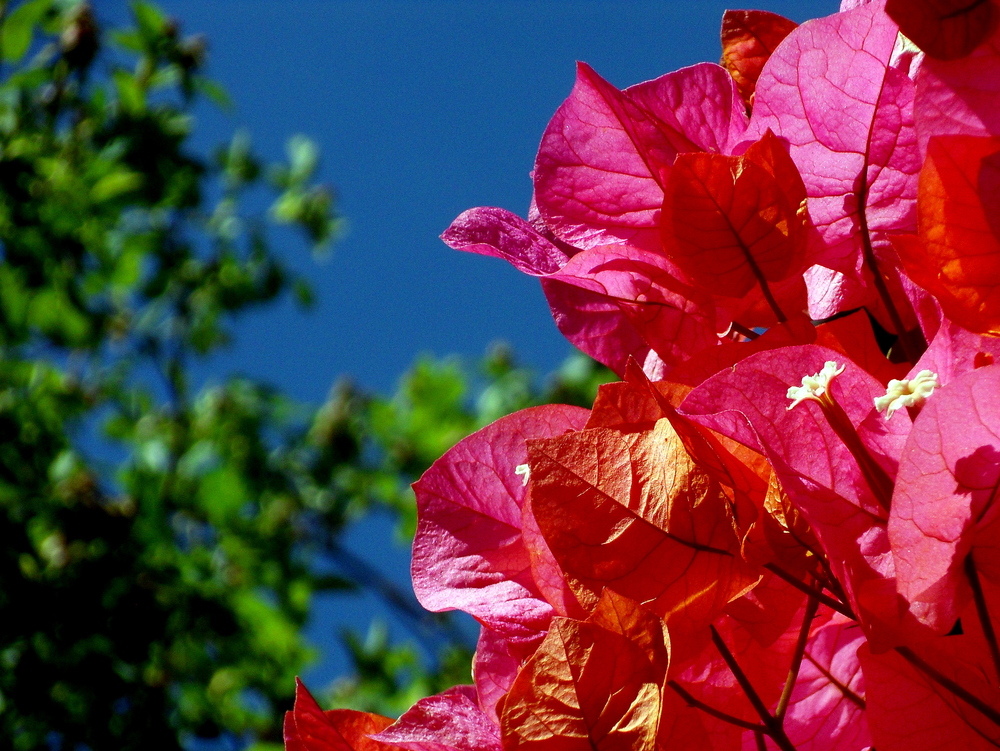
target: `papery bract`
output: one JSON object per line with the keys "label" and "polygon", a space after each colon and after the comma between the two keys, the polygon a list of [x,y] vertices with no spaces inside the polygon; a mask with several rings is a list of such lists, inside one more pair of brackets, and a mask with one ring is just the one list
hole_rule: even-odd
{"label": "papery bract", "polygon": [[[1000,742],[996,711],[993,718],[987,719],[897,652],[874,653],[868,645],[862,645],[858,651],[866,683],[866,707],[875,747],[881,751],[936,751],[953,748],[974,751],[994,750]],[[995,707],[1000,706],[1000,693],[975,663],[977,657],[975,651],[962,656],[960,646],[965,637],[947,637],[957,641],[959,645],[948,645],[938,642],[944,649],[932,658],[916,656],[947,680],[958,681],[974,689],[975,695]]]}
{"label": "papery bract", "polygon": [[605,586],[644,604],[647,608],[684,628],[709,619],[757,580],[739,557],[739,546],[729,513],[729,502],[719,483],[694,464],[669,421],[663,418],[649,432],[621,432],[607,428],[595,428],[554,439],[530,442],[529,461],[532,473],[531,507],[555,557],[566,572],[596,596]]}
{"label": "papery bract", "polygon": [[848,447],[834,430],[819,405],[808,401],[788,410],[787,388],[799,385],[803,376],[819,372],[827,361],[837,361],[838,354],[814,345],[760,352],[709,379],[691,392],[680,410],[709,427],[766,454],[784,491],[804,516],[827,552],[832,569],[845,589],[851,605],[868,626],[884,622],[893,634],[899,618],[892,588],[893,566],[886,529],[887,487],[872,485],[872,477],[878,478],[878,467],[863,471],[860,462],[871,461],[881,466],[885,481],[909,428],[908,417],[898,413],[899,422],[872,420],[874,397],[884,395],[884,388],[874,378],[851,364],[831,382],[831,395],[853,427],[861,446]]}
{"label": "papery bract", "polygon": [[522,476],[514,470],[526,462],[526,440],[559,435],[585,425],[588,410],[565,406],[534,407],[501,419],[460,442],[436,462],[414,486],[420,516],[414,541],[412,569],[415,593],[423,606],[432,611],[459,609],[469,613],[486,625],[516,642],[540,640],[553,613],[552,605],[542,599],[531,573],[530,558],[521,534],[522,506],[526,492]]}
{"label": "papery bract", "polygon": [[746,127],[746,119],[732,79],[721,66],[706,64],[696,65],[619,92],[587,66],[581,63],[573,91],[554,116],[544,134],[535,165],[535,201],[544,223],[563,241],[582,248],[623,242],[652,251],[660,246],[656,220],[663,200],[662,185],[666,172],[677,153],[689,151],[727,151]]}
{"label": "papery bract", "polygon": [[370,739],[370,735],[377,733],[387,727],[393,722],[391,718],[366,712],[344,709],[322,711],[300,680],[296,678],[296,694],[294,708],[285,714],[283,733],[286,751],[390,751],[395,747]]}
{"label": "papery bract", "polygon": [[569,259],[567,252],[553,243],[527,222],[516,215],[504,209],[492,207],[481,207],[468,210],[459,215],[440,238],[451,247],[456,249],[500,258],[507,261],[521,272],[536,276],[556,273]]}
{"label": "papery bract", "polygon": [[772,134],[768,132],[739,158],[706,153],[679,155],[666,183],[663,215],[664,245],[672,260],[693,284],[717,294],[732,297],[741,297],[760,286],[773,309],[779,307],[773,296],[773,285],[805,270],[806,224],[800,211],[805,199],[805,190],[794,164]]}
{"label": "papery bract", "polygon": [[1000,244],[993,218],[1000,200],[1000,138],[984,138],[968,136],[941,136],[931,141],[920,178],[919,240],[903,237],[896,240],[907,274],[937,299],[948,318],[976,333],[1000,334]]}
{"label": "papery bract", "polygon": [[770,55],[782,40],[797,26],[795,22],[771,12],[755,10],[726,10],[723,16],[721,33],[722,51],[722,63],[731,74],[743,99],[749,107],[752,102],[757,80],[763,67]]}
{"label": "papery bract", "polygon": [[[600,246],[578,253],[556,273],[543,278],[543,287],[557,324],[568,340],[621,374],[630,356],[644,363],[651,350],[665,363],[679,362],[691,351],[716,342],[714,309],[708,297],[678,280],[674,267],[661,255],[624,246]],[[613,329],[610,333],[599,323],[598,312],[603,310]],[[590,302],[591,307],[584,312],[578,306],[581,300]],[[638,341],[633,344],[625,335],[632,332]]]}
{"label": "papery bract", "polygon": [[[802,174],[809,197],[809,211],[823,244],[814,251],[814,262],[870,284],[860,273],[863,265],[873,274],[884,274],[891,269],[877,269],[873,247],[885,243],[883,232],[911,230],[915,222],[916,177],[920,165],[913,125],[913,82],[890,65],[898,28],[885,15],[879,2],[874,2],[840,14],[804,23],[792,32],[770,58],[758,81],[753,116],[747,135],[753,140],[769,129],[788,142],[790,154]],[[824,317],[840,311],[811,304],[813,317]]]}
{"label": "papery bract", "polygon": [[[663,653],[663,632],[659,631],[660,646],[656,647],[656,631],[642,644],[636,644],[626,634],[634,629],[646,633],[637,622],[626,624],[620,633],[612,619],[603,616],[595,621],[583,622],[561,618],[555,619],[546,639],[520,672],[504,702],[501,720],[505,751],[536,748],[557,751],[590,751],[597,749],[612,751],[654,751],[660,708],[661,667],[650,661],[651,654]],[[656,618],[650,628],[659,630]]]}
{"label": "papery bract", "polygon": [[372,737],[377,741],[410,751],[500,751],[501,745],[498,727],[483,712],[479,706],[475,689],[471,686],[456,686],[438,695],[425,698],[419,701],[391,725]]}
{"label": "papery bract", "polygon": [[[994,22],[992,32],[986,40],[965,57],[949,61],[926,58],[921,62],[915,77],[917,94],[914,111],[917,132],[921,147],[925,149],[930,138],[936,135],[953,135],[1000,136],[1000,108],[996,105],[1000,94],[1000,27]],[[969,8],[976,6],[994,6],[992,0],[964,5]],[[998,13],[994,8],[991,12],[995,17]]]}
{"label": "papery bract", "polygon": [[889,523],[889,537],[895,562],[898,589],[917,618],[942,634],[952,628],[964,603],[972,597],[965,559],[972,554],[975,567],[1000,584],[1000,552],[989,525],[1000,513],[995,501],[1000,478],[1000,365],[991,365],[957,377],[929,398],[912,428],[903,453]]}
{"label": "papery bract", "polygon": [[678,279],[678,272],[663,255],[623,245],[595,247],[583,252],[566,245],[557,245],[528,222],[502,209],[484,207],[463,212],[441,237],[453,248],[505,259],[521,271],[540,278],[557,327],[577,348],[621,374],[630,356],[645,364],[650,374],[662,372],[664,362],[681,360],[688,352],[716,342],[714,309],[709,296],[688,286]]}
{"label": "papery bract", "polygon": [[922,50],[932,57],[944,60],[952,60],[966,56],[996,29],[998,17],[998,9],[991,0],[972,2],[965,0],[887,0],[886,13],[900,26],[900,30]]}
{"label": "papery bract", "polygon": [[910,370],[908,378],[925,369],[936,373],[940,385],[945,385],[960,375],[996,362],[1000,363],[1000,338],[975,334],[949,321],[945,321],[924,354]]}
{"label": "papery bract", "polygon": [[865,681],[857,651],[865,641],[862,629],[858,625],[838,614],[834,614],[830,620],[817,627],[811,635],[785,717],[787,733],[797,751],[860,751],[871,745],[871,736],[865,714]]}

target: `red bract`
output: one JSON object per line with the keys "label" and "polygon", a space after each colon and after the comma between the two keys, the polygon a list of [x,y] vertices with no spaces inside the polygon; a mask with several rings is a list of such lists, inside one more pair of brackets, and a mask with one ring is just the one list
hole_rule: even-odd
{"label": "red bract", "polygon": [[423,700],[387,730],[377,715],[322,713],[302,691],[286,725],[287,748],[548,751],[941,751],[1000,748],[1000,337],[1000,43],[994,2],[916,1],[845,0],[842,13],[799,25],[764,12],[730,11],[723,22],[724,68],[705,63],[620,91],[581,64],[575,87],[544,133],[536,164],[534,205],[526,221],[502,209],[482,208],[463,213],[442,236],[454,248],[497,257],[540,279],[559,329],[577,346],[613,368],[623,380],[601,388],[591,411],[567,407],[534,408],[503,419],[457,444],[415,484],[420,519],[414,547],[414,586],[422,603],[433,610],[464,609],[483,625],[473,666],[474,684]]}
{"label": "red bract", "polygon": [[621,749],[653,751],[656,742],[661,692],[670,654],[660,620],[641,611],[636,604],[609,594],[601,598],[587,622],[556,618],[545,641],[519,673],[504,702],[501,723],[505,749]]}
{"label": "red bract", "polygon": [[[775,293],[775,285],[793,276],[800,277],[805,268],[808,220],[804,215],[805,189],[798,171],[774,135],[768,131],[760,141],[750,146],[742,156],[735,157],[706,153],[678,155],[666,184],[662,221],[665,249],[680,271],[695,285],[727,297],[741,298],[754,289],[762,293],[775,320],[783,322],[787,318]],[[786,305],[791,312],[802,307]]]}
{"label": "red bract", "polygon": [[554,116],[543,137],[535,165],[535,201],[543,222],[560,240],[582,248],[622,242],[653,251],[660,246],[656,218],[663,201],[662,184],[677,153],[695,151],[727,152],[739,139],[747,124],[744,109],[729,74],[717,65],[699,64],[619,92],[587,66],[581,63],[573,91]]}
{"label": "red bract", "polygon": [[[890,65],[898,28],[885,16],[880,3],[874,2],[834,16],[807,22],[792,32],[770,58],[758,81],[753,116],[747,136],[758,139],[768,128],[789,144],[790,154],[801,171],[809,197],[809,211],[819,233],[820,245],[814,249],[814,262],[847,276],[846,280],[824,278],[810,285],[813,317],[825,317],[857,304],[886,305],[896,316],[887,323],[895,329],[908,327],[902,296],[880,291],[877,285],[893,266],[879,249],[886,245],[884,232],[909,230],[915,221],[916,177],[920,165],[913,125],[913,83],[905,74]],[[854,300],[830,295],[829,285],[840,286],[855,283]]]}
{"label": "red bract", "polygon": [[742,10],[727,10],[723,15],[721,38],[723,51],[722,62],[735,81],[741,95],[748,107],[752,105],[756,82],[765,63],[779,43],[796,27],[795,23],[779,15],[764,11]]}
{"label": "red bract", "polygon": [[461,609],[514,643],[534,644],[542,637],[554,612],[551,604],[544,600],[532,576],[530,556],[522,535],[522,508],[526,493],[524,476],[517,471],[527,460],[526,441],[556,435],[583,426],[588,412],[577,407],[546,406],[527,410],[499,420],[451,448],[414,486],[420,515],[414,542],[412,567],[415,593],[422,604],[431,611]]}
{"label": "red bract", "polygon": [[900,26],[900,30],[922,50],[932,57],[944,60],[952,60],[969,55],[996,27],[998,18],[997,7],[989,0],[969,3],[965,0],[887,0],[886,11]]}
{"label": "red bract", "polygon": [[896,564],[898,590],[917,617],[941,634],[951,630],[963,605],[971,600],[981,574],[1000,584],[1000,565],[996,524],[1000,511],[995,502],[1000,473],[1000,364],[971,371],[953,380],[929,401],[912,427],[901,461],[889,524],[889,536]]}
{"label": "red bract", "polygon": [[998,235],[996,213],[1000,202],[1000,137],[942,136],[932,139],[920,179],[919,237],[898,237],[897,245],[908,275],[938,300],[946,316],[956,323],[977,333],[1000,334],[1000,241]]}
{"label": "red bract", "polygon": [[383,751],[393,748],[368,737],[390,726],[392,719],[378,715],[351,710],[338,710],[322,711],[302,682],[297,679],[294,710],[286,713],[284,724],[284,739],[286,751]]}

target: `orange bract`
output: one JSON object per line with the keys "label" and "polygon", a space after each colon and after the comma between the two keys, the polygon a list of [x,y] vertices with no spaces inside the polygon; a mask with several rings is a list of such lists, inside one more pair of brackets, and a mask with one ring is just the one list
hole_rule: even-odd
{"label": "orange bract", "polygon": [[667,648],[661,622],[628,600],[608,593],[597,604],[594,614],[585,622],[564,618],[556,618],[544,642],[521,670],[502,706],[501,729],[505,750],[543,748],[547,751],[650,751],[654,750],[661,705],[661,689],[666,673]]}
{"label": "orange bract", "polygon": [[918,212],[918,237],[906,236],[893,238],[908,275],[937,298],[948,318],[975,333],[1000,335],[1000,242],[992,224],[993,207],[1000,197],[1000,137],[949,136],[932,139],[920,177]]}
{"label": "orange bract", "polygon": [[743,99],[750,106],[756,82],[765,63],[779,43],[797,26],[795,22],[771,12],[755,10],[727,10],[723,17],[721,33],[722,51],[722,64],[731,74]]}
{"label": "orange bract", "polygon": [[739,157],[705,153],[689,153],[678,156],[667,182],[662,216],[665,246],[674,263],[699,287],[720,295],[736,298],[744,296],[758,285],[765,288],[802,271],[805,265],[806,233],[805,214],[800,210],[806,198],[805,188],[797,169],[780,141],[769,132]]}
{"label": "orange bract", "polygon": [[368,737],[385,729],[394,721],[390,718],[371,713],[345,709],[322,711],[302,682],[296,678],[296,696],[294,710],[286,713],[284,724],[284,738],[286,751],[387,751],[396,747],[372,739]]}
{"label": "orange bract", "polygon": [[531,505],[542,532],[562,570],[592,598],[606,587],[642,603],[674,627],[687,628],[710,621],[729,602],[757,580],[739,556],[739,540],[734,530],[729,498],[721,485],[709,472],[697,466],[668,419],[660,419],[652,429],[626,433],[599,427],[552,439],[528,442],[532,482]]}
{"label": "orange bract", "polygon": [[901,32],[912,40],[919,48],[932,57],[945,60],[957,59],[967,55],[991,34],[997,23],[998,17],[997,6],[990,0],[888,0],[885,11],[899,26]]}

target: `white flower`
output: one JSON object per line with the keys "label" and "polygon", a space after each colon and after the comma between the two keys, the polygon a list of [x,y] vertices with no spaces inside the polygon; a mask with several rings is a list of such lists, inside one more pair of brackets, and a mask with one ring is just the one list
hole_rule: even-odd
{"label": "white flower", "polygon": [[522,485],[526,486],[529,480],[530,469],[528,464],[522,464],[516,466],[514,470],[514,474],[522,476]]}
{"label": "white flower", "polygon": [[923,370],[911,379],[898,380],[894,379],[889,382],[886,395],[874,399],[875,408],[880,412],[884,411],[886,419],[891,418],[895,411],[904,407],[921,406],[939,385],[937,374],[929,370]]}
{"label": "white flower", "polygon": [[818,401],[826,393],[833,378],[844,371],[846,365],[839,365],[833,361],[827,361],[820,372],[810,376],[803,376],[801,387],[790,387],[786,396],[794,401],[786,408],[790,410],[806,399]]}

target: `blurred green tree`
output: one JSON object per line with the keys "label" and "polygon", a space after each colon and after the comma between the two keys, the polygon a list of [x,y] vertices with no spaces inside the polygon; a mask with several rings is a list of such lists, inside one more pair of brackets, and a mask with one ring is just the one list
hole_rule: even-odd
{"label": "blurred green tree", "polygon": [[[291,138],[286,165],[262,165],[242,134],[210,159],[192,149],[192,107],[206,97],[226,107],[225,93],[203,73],[206,46],[149,2],[135,0],[131,28],[101,30],[89,5],[77,0],[0,1],[0,614],[0,739],[14,749],[171,749],[214,738],[235,746],[280,744],[281,712],[290,707],[295,677],[315,655],[301,633],[316,592],[372,590],[421,631],[437,633],[428,650],[390,642],[383,631],[344,635],[355,669],[332,688],[340,704],[392,714],[424,695],[468,679],[468,646],[455,642],[449,618],[424,614],[383,574],[351,556],[342,543],[344,530],[377,506],[394,513],[401,538],[416,524],[409,483],[458,438],[512,410],[551,400],[587,405],[608,373],[582,357],[574,358],[541,390],[500,346],[474,372],[453,360],[422,360],[404,377],[397,395],[382,399],[340,382],[317,410],[295,403],[265,384],[234,378],[209,389],[191,383],[191,363],[227,343],[238,314],[291,293],[308,306],[310,285],[289,272],[272,246],[274,223],[296,226],[316,250],[328,245],[338,232],[332,191],[314,183],[318,154],[308,139]],[[270,210],[247,211],[248,192],[270,191]],[[315,563],[325,557],[342,564],[332,576]]]}

